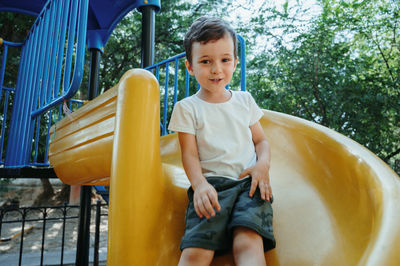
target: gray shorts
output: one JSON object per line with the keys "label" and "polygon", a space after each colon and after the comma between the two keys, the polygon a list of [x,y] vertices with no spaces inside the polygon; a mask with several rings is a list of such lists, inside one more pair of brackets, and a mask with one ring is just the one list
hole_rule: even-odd
{"label": "gray shorts", "polygon": [[189,201],[185,219],[185,232],[180,245],[181,250],[190,247],[197,247],[216,251],[216,255],[220,255],[230,251],[232,247],[233,235],[233,229],[240,226],[249,228],[255,231],[263,237],[264,251],[274,248],[276,244],[273,234],[273,229],[272,225],[273,213],[271,205],[272,202],[262,201],[258,187],[252,199],[248,196],[251,185],[251,178],[247,178],[243,180],[237,181],[222,177],[208,177],[207,180],[217,190],[219,203],[221,207],[221,211],[217,212],[216,216],[209,219],[198,217],[195,211],[193,201],[193,190],[189,187],[188,194]]}

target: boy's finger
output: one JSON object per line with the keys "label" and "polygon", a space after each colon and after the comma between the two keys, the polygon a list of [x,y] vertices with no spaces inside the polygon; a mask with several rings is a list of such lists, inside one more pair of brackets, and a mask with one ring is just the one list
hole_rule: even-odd
{"label": "boy's finger", "polygon": [[264,200],[268,199],[267,197],[267,193],[268,187],[267,189],[266,184],[263,184],[265,183],[261,181],[260,183],[259,181],[259,187],[262,200]]}
{"label": "boy's finger", "polygon": [[221,208],[218,201],[218,195],[216,194],[210,194],[209,197],[211,201],[212,206],[216,209],[214,210],[220,211],[221,209]]}
{"label": "boy's finger", "polygon": [[209,216],[209,215],[205,208],[203,203],[201,199],[199,199],[198,202],[197,206],[199,210],[201,216],[198,217],[203,218],[204,215],[208,220]]}
{"label": "boy's finger", "polygon": [[270,195],[269,187],[270,187],[267,183],[265,186],[265,199],[266,201],[270,201],[271,193]]}
{"label": "boy's finger", "polygon": [[269,198],[271,199],[272,197],[272,189],[271,185],[268,185]]}
{"label": "boy's finger", "polygon": [[253,196],[256,190],[257,186],[257,181],[253,180],[251,184],[251,186],[249,194],[250,197],[254,197]]}
{"label": "boy's finger", "polygon": [[195,203],[194,206],[194,207],[196,214],[200,217],[198,218],[203,218],[203,216],[198,206],[199,205]]}
{"label": "boy's finger", "polygon": [[270,201],[270,200],[272,196],[272,192],[271,187],[269,183],[269,180],[268,179],[264,182],[266,191],[265,190],[266,196],[266,200],[269,201]]}
{"label": "boy's finger", "polygon": [[250,168],[248,168],[244,170],[240,175],[238,179],[241,179],[249,175],[251,172]]}
{"label": "boy's finger", "polygon": [[207,214],[206,216],[208,220],[209,219],[211,215],[212,217],[215,216],[215,212],[211,204],[210,200],[206,194],[202,199],[203,205]]}

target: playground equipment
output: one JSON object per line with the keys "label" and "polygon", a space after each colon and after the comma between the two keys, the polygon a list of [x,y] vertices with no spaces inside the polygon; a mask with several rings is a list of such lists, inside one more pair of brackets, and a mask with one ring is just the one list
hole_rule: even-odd
{"label": "playground equipment", "polygon": [[[397,203],[400,199],[400,181],[397,175],[382,161],[359,144],[325,127],[291,116],[265,110],[261,123],[270,142],[272,151],[271,176],[274,198],[274,225],[278,248],[265,254],[269,265],[396,265],[400,260],[398,249],[400,245],[400,207]],[[75,112],[73,116],[58,123],[56,132],[50,147],[50,159],[58,176],[65,182],[71,184],[94,184],[98,182],[110,184],[110,196],[108,265],[176,265],[179,258],[179,242],[183,231],[186,191],[189,185],[181,164],[179,146],[175,133],[159,138],[159,98],[157,82],[151,74],[143,70],[132,70],[124,75],[121,80],[113,89],[102,95]],[[231,255],[215,258],[213,265],[234,265]]]}
{"label": "playground equipment", "polygon": [[[125,74],[116,86],[83,106],[54,125],[51,134],[50,160],[58,177],[67,184],[110,184],[110,199],[108,265],[176,265],[180,253],[178,248],[183,229],[184,213],[186,202],[186,190],[189,184],[182,167],[176,133],[160,137],[159,105],[160,101],[159,86],[154,75],[144,70],[132,70]],[[274,224],[277,248],[265,254],[269,265],[398,265],[400,261],[400,204],[400,178],[382,161],[359,144],[331,130],[294,117],[265,110],[261,122],[272,148],[271,177],[274,196]],[[231,255],[215,258],[214,265],[233,265]],[[166,120],[163,118],[162,131],[166,132]]]}
{"label": "playground equipment", "polygon": [[[99,56],[114,28],[121,19],[130,11],[135,8],[142,12],[142,49],[143,53],[142,62],[142,67],[147,66],[153,63],[154,20],[155,12],[160,9],[160,0],[120,0],[117,5],[111,0],[94,1],[84,0],[72,0],[68,1],[52,0],[44,0],[28,1],[18,0],[12,1],[0,0],[0,11],[18,12],[37,16],[36,20],[23,43],[14,44],[3,40],[3,51],[0,80],[0,92],[6,101],[10,100],[10,94],[14,94],[12,115],[8,131],[7,144],[3,133],[1,140],[1,152],[4,146],[6,150],[4,158],[2,153],[0,162],[7,170],[2,169],[3,176],[9,174],[13,177],[24,177],[22,169],[30,168],[30,173],[36,172],[40,175],[39,167],[48,167],[47,149],[48,145],[48,138],[45,142],[46,151],[43,160],[38,159],[38,144],[40,135],[48,135],[48,132],[40,132],[39,128],[46,115],[51,118],[56,112],[56,107],[60,108],[58,114],[61,119],[61,104],[72,98],[80,87],[83,75],[85,47],[91,52],[91,65],[89,99],[97,96],[97,84]],[[4,86],[4,75],[6,68],[8,47],[21,47],[21,56],[16,88],[8,88]],[[51,127],[52,119],[47,119],[48,123],[47,130]],[[3,122],[2,132],[5,131]]]}

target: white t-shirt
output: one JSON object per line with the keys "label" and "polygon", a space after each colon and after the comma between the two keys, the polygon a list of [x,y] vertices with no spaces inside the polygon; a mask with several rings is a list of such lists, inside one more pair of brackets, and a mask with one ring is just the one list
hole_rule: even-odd
{"label": "white t-shirt", "polygon": [[222,176],[233,179],[237,179],[243,170],[254,165],[256,162],[255,146],[252,140],[252,135],[249,127],[257,122],[263,114],[261,110],[255,102],[250,93],[241,91],[232,91],[232,96],[228,101],[221,103],[209,103],[199,98],[196,94],[186,98],[176,103],[171,118],[168,129],[174,131],[188,133],[195,135],[198,147],[199,157],[202,170],[204,176]]}

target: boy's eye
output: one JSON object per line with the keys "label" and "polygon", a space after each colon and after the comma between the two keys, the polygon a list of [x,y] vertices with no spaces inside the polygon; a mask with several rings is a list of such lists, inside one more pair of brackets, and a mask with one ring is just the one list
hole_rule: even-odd
{"label": "boy's eye", "polygon": [[202,64],[208,64],[209,62],[209,60],[203,60],[199,62]]}
{"label": "boy's eye", "polygon": [[229,62],[230,60],[230,58],[226,58],[222,59],[222,62]]}

